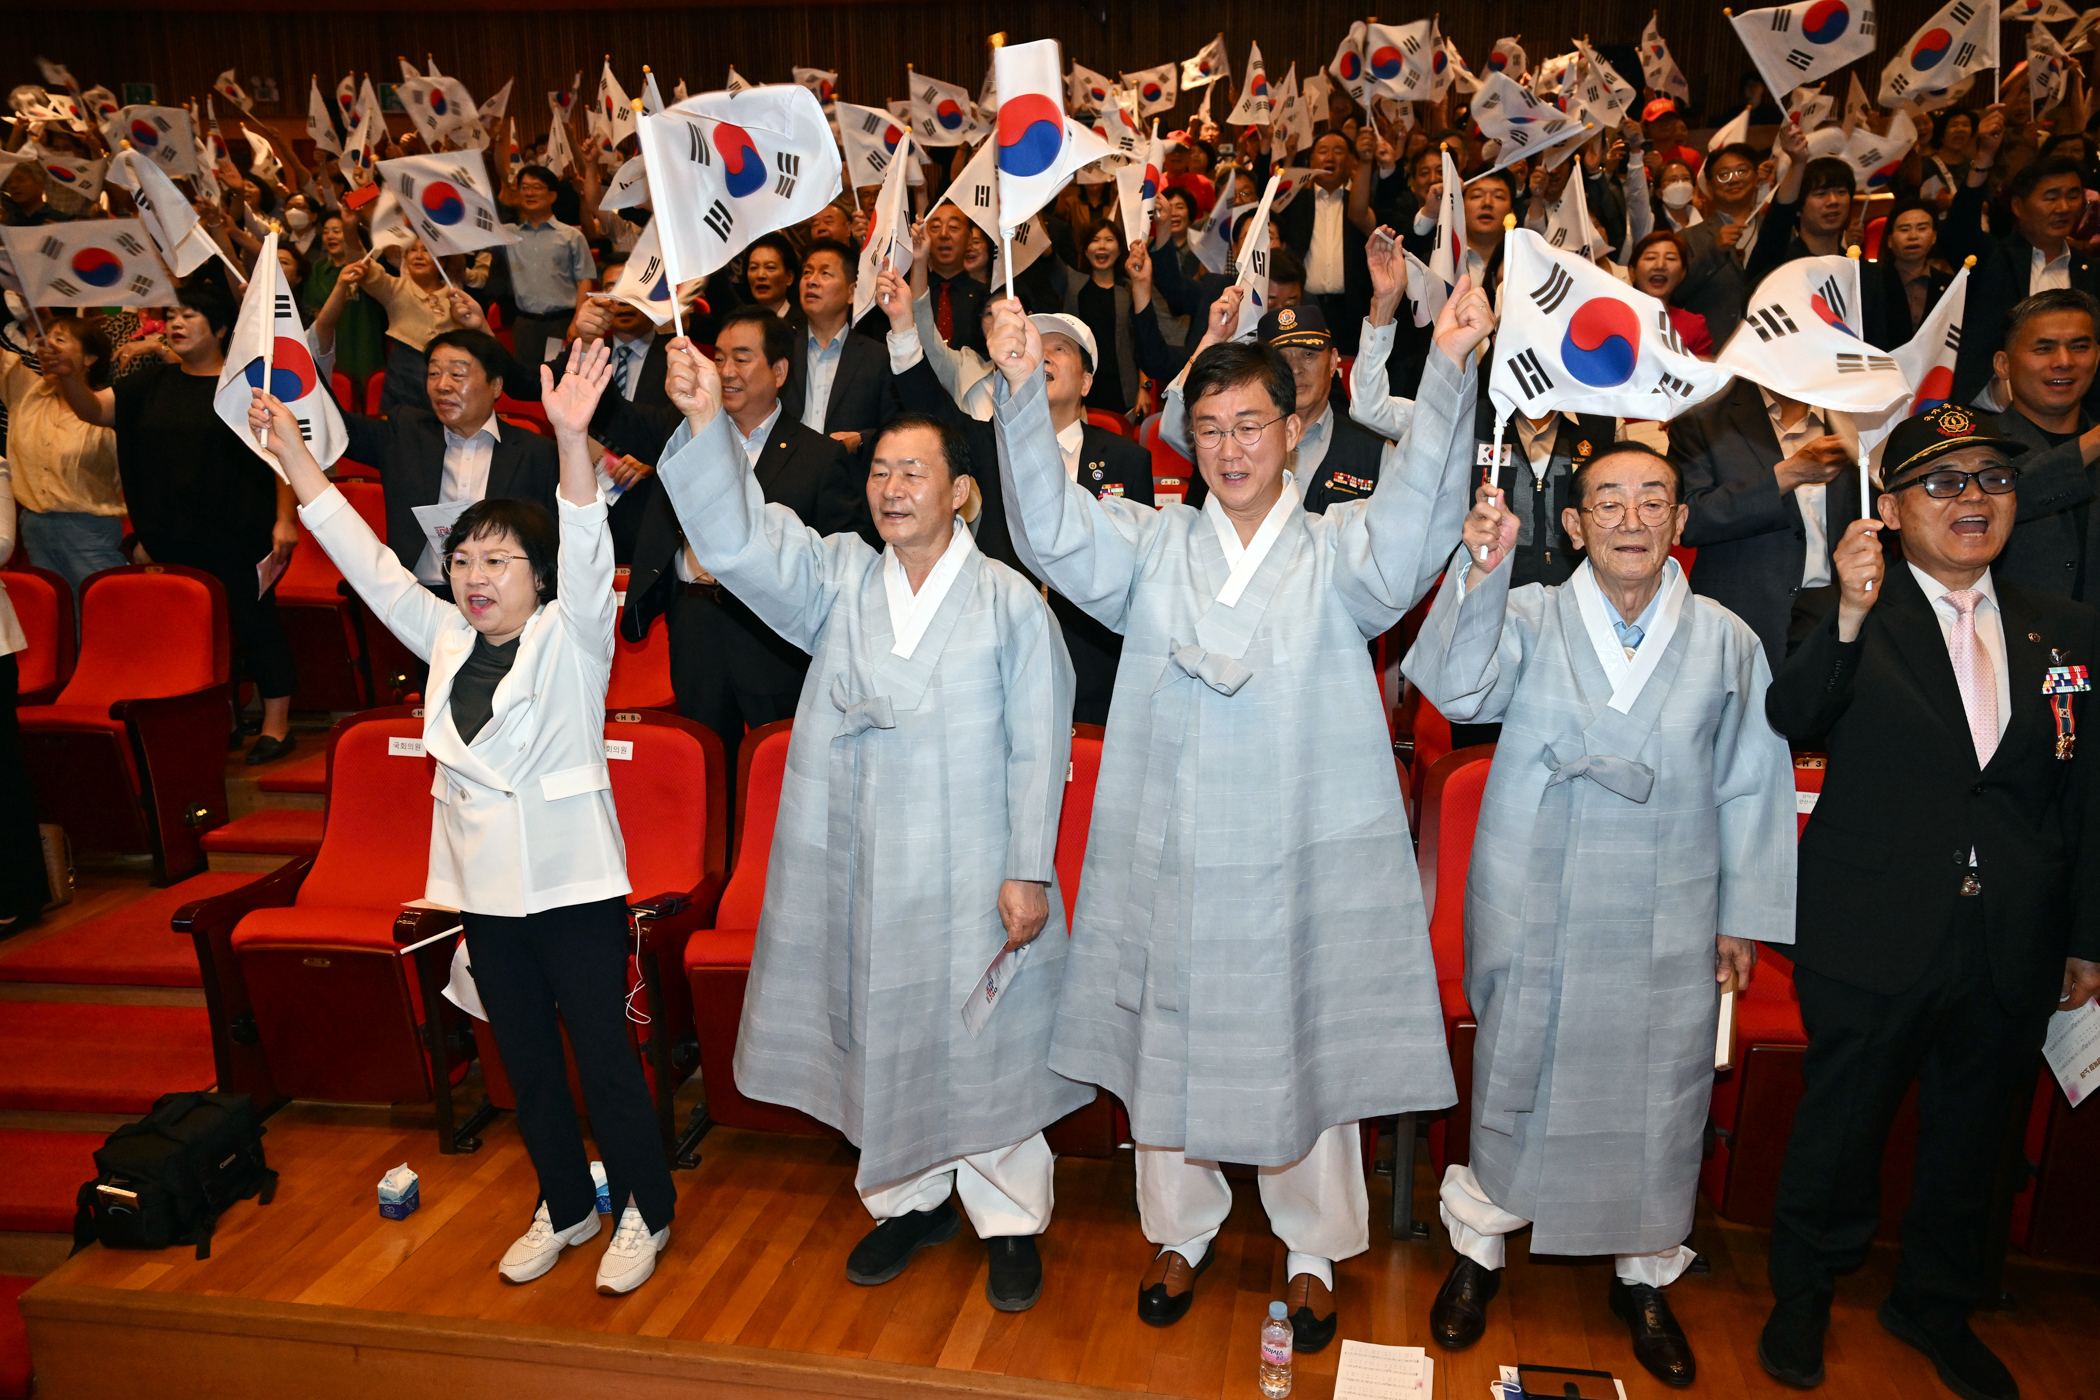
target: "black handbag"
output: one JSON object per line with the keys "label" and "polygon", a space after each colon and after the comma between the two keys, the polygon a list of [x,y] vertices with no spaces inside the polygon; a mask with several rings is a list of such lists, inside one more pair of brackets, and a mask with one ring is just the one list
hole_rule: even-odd
{"label": "black handbag", "polygon": [[210,1241],[218,1216],[235,1202],[256,1195],[266,1205],[274,1196],[278,1173],[268,1168],[261,1139],[265,1131],[248,1095],[193,1092],[163,1095],[143,1119],[116,1129],[94,1155],[98,1175],[81,1186],[76,1199],[75,1252],[96,1240],[110,1248],[158,1249],[178,1244],[195,1245],[198,1260],[210,1258]]}

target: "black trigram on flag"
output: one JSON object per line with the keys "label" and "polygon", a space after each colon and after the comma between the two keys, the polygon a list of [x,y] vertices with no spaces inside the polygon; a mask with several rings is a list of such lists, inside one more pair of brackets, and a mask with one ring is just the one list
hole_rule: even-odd
{"label": "black trigram on flag", "polygon": [[725,243],[729,241],[734,224],[733,216],[720,200],[713,201],[703,218],[703,223]]}
{"label": "black trigram on flag", "polygon": [[1899,73],[1892,78],[1889,85],[1891,93],[1899,95],[1909,87],[1909,76]]}
{"label": "black trigram on flag", "polygon": [[1556,263],[1549,270],[1545,281],[1530,293],[1541,311],[1549,315],[1554,313],[1564,302],[1572,290],[1572,279],[1565,270]]}
{"label": "black trigram on flag", "polygon": [[991,207],[992,199],[992,189],[989,185],[979,184],[973,187],[973,207],[987,209]]}
{"label": "black trigram on flag", "polygon": [[490,210],[485,206],[478,206],[475,212],[475,222],[478,229],[485,232],[492,232],[494,227],[494,221]]}
{"label": "black trigram on flag", "polygon": [[1658,334],[1668,348],[1679,354],[1687,353],[1678,335],[1671,324],[1666,309],[1658,309],[1656,316]]}
{"label": "black trigram on flag", "polygon": [[433,222],[426,218],[420,218],[416,225],[425,241],[435,245],[442,245],[446,241],[443,233]]}
{"label": "black trigram on flag", "polygon": [[1790,30],[1792,16],[1789,10],[1783,7],[1774,9],[1772,13],[1771,28],[1773,32],[1786,32]]}
{"label": "black trigram on flag", "polygon": [[415,196],[416,184],[415,178],[404,170],[398,175],[399,197],[405,202],[412,202]]}
{"label": "black trigram on flag", "polygon": [[1976,45],[1971,42],[1963,42],[1956,51],[1955,60],[1956,70],[1966,67],[1976,54]]}
{"label": "black trigram on flag", "polygon": [[55,237],[47,236],[39,246],[39,251],[46,259],[57,259],[65,250],[64,242]]}
{"label": "black trigram on flag", "polygon": [[1511,145],[1520,148],[1528,144],[1528,135],[1523,128],[1512,128],[1503,139]]}
{"label": "black trigram on flag", "polygon": [[53,280],[50,284],[51,289],[62,296],[69,297],[77,296],[81,290],[68,279],[61,277]]}
{"label": "black trigram on flag", "polygon": [[1948,23],[1955,26],[1961,26],[1966,25],[1976,12],[1974,7],[1963,0],[1963,3],[1958,4],[1949,12]]}
{"label": "black trigram on flag", "polygon": [[1489,94],[1485,99],[1475,104],[1473,110],[1476,114],[1485,111],[1492,111],[1500,105],[1500,96],[1498,92]]}
{"label": "black trigram on flag", "polygon": [[1766,343],[1789,334],[1797,333],[1798,329],[1781,305],[1775,304],[1753,311],[1746,318],[1761,340]]}
{"label": "black trigram on flag", "polygon": [[1840,353],[1835,357],[1837,373],[1857,373],[1896,369],[1896,362],[1889,356]]}
{"label": "black trigram on flag", "polygon": [[800,157],[792,153],[784,151],[776,153],[775,161],[777,176],[774,192],[777,197],[791,198],[799,180]]}
{"label": "black trigram on flag", "polygon": [[312,432],[310,420],[304,417],[296,417],[299,426],[302,441],[311,442],[312,438]]}
{"label": "black trigram on flag", "polygon": [[1655,392],[1666,395],[1672,394],[1688,398],[1692,392],[1692,385],[1688,382],[1664,372],[1659,374],[1658,381],[1655,387]]}
{"label": "black trigram on flag", "polygon": [[143,255],[145,251],[144,245],[134,236],[126,231],[117,235],[114,240],[117,246],[127,253],[133,256]]}
{"label": "black trigram on flag", "polygon": [[1402,46],[1410,57],[1418,52],[1421,46],[1417,38],[1410,34],[1403,39]]}
{"label": "black trigram on flag", "polygon": [[1960,324],[1949,324],[1943,346],[1950,351],[1958,351],[1960,347],[1961,333]]}
{"label": "black trigram on flag", "polygon": [[890,160],[888,153],[878,149],[866,153],[866,159],[871,168],[878,173],[885,172]]}
{"label": "black trigram on flag", "polygon": [[1865,7],[1860,15],[1860,22],[1859,33],[1861,38],[1870,38],[1874,35],[1876,27],[1876,19],[1874,9],[1870,5]]}
{"label": "black trigram on flag", "polygon": [[273,317],[280,321],[293,316],[293,304],[292,299],[288,294],[280,293],[274,297]]}
{"label": "black trigram on flag", "polygon": [[695,163],[705,166],[712,165],[711,145],[699,126],[687,121],[689,136],[689,159]]}
{"label": "black trigram on flag", "polygon": [[1815,290],[1830,308],[1841,320],[1848,319],[1849,310],[1835,277],[1827,277]]}
{"label": "black trigram on flag", "polygon": [[1544,369],[1533,350],[1527,349],[1509,359],[1507,363],[1519,386],[1527,396],[1536,396],[1554,387],[1554,382]]}
{"label": "black trigram on flag", "polygon": [[1793,49],[1788,52],[1785,61],[1799,71],[1805,72],[1813,66],[1814,60],[1810,55],[1798,49]]}
{"label": "black trigram on flag", "polygon": [[1266,278],[1268,274],[1266,250],[1258,249],[1252,252],[1250,265],[1253,273],[1256,277]]}
{"label": "black trigram on flag", "polygon": [[864,113],[861,123],[863,135],[874,135],[886,124],[881,117],[871,111]]}

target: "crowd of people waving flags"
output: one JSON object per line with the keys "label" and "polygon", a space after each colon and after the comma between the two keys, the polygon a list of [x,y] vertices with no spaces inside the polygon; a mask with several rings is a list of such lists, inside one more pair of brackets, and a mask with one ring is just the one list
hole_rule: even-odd
{"label": "crowd of people waving flags", "polygon": [[[124,104],[55,63],[13,94],[2,173],[0,383],[21,549],[71,583],[124,561],[188,562],[218,575],[261,711],[250,763],[290,753],[294,668],[270,591],[292,549],[319,547],[422,664],[435,805],[429,898],[464,911],[464,963],[511,1070],[542,1200],[500,1271],[524,1284],[600,1229],[558,1029],[567,1025],[617,1210],[598,1290],[638,1288],[670,1244],[676,1197],[621,1027],[626,857],[597,739],[615,639],[666,621],[678,707],[736,753],[749,729],[794,720],[734,1069],[739,1092],[833,1124],[860,1149],[856,1187],[874,1223],[845,1266],[855,1284],[886,1285],[971,1219],[996,1309],[1035,1305],[1055,1196],[1046,1127],[1106,1089],[1128,1110],[1147,1259],[1129,1260],[1140,1318],[1165,1328],[1188,1313],[1233,1200],[1221,1163],[1250,1164],[1285,1263],[1294,1346],[1326,1348],[1348,1306],[1335,1265],[1370,1248],[1360,1122],[1453,1105],[1455,1083],[1387,707],[1390,678],[1494,751],[1465,888],[1465,997],[1475,1017],[1468,1150],[1437,1188],[1455,1259],[1427,1319],[1442,1348],[1480,1340],[1516,1233],[1541,1253],[1613,1257],[1608,1304],[1659,1381],[1693,1385],[1698,1363],[1668,1293],[1686,1271],[1721,1009],[1773,947],[1790,959],[1810,1045],[1775,1217],[1759,1364],[1789,1386],[1819,1385],[1834,1293],[1873,1240],[1882,1145],[1922,1073],[1916,1192],[1881,1326],[1927,1355],[1956,1395],[2012,1400],[2014,1375],[1975,1334],[1992,1169],[2048,1025],[2100,990],[2100,782],[2076,742],[2100,629],[2088,597],[2100,439],[2100,169],[2083,74],[2100,11],[1951,0],[1881,68],[1865,0],[1808,0],[1728,16],[1753,70],[1737,92],[1695,94],[1659,26],[1532,55],[1512,36],[1467,60],[1436,20],[1351,24],[1335,49],[1270,69],[1257,42],[1112,74],[1067,61],[1053,38],[999,43],[975,88],[907,69],[903,99],[857,104],[826,68],[697,92],[606,60],[528,113],[403,58],[398,83],[311,79],[304,141],[262,120],[231,69],[201,105]],[[1106,725],[1091,832],[1067,938],[1054,859],[1074,722]],[[387,529],[343,507],[338,462],[377,469]],[[1827,755],[1822,799],[1797,841],[1792,749]],[[9,797],[0,840],[36,840],[27,791]],[[26,875],[0,901],[19,927],[42,901]],[[1365,645],[1393,633],[1399,676],[1378,676]],[[497,411],[537,400],[545,436]]]}

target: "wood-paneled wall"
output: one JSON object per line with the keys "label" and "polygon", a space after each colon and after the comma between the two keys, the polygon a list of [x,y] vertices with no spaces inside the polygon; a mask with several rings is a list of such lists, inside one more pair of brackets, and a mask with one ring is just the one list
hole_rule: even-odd
{"label": "wood-paneled wall", "polygon": [[[259,115],[300,117],[309,75],[318,73],[325,88],[346,71],[369,71],[378,82],[399,74],[395,54],[430,55],[481,99],[516,74],[512,111],[531,131],[544,128],[546,91],[565,86],[579,68],[593,87],[602,56],[609,53],[624,84],[638,92],[641,64],[652,64],[666,93],[681,76],[695,92],[719,86],[730,64],[753,81],[787,81],[795,63],[838,69],[841,96],[873,105],[905,93],[905,64],[974,89],[986,66],[985,35],[1003,29],[1015,43],[1049,36],[1063,42],[1065,57],[1109,73],[1189,56],[1222,27],[1238,70],[1250,39],[1260,42],[1272,78],[1297,60],[1302,74],[1329,60],[1348,23],[1363,11],[1337,0],[1214,0],[1198,7],[1181,0],[963,0],[959,3],[819,3],[661,8],[629,1],[562,8],[493,8],[494,0],[372,0],[301,5],[249,0],[247,9],[209,7],[198,0],[155,0],[138,8],[94,9],[52,3],[6,8],[7,53],[0,56],[0,83],[35,82],[37,53],[65,62],[83,84],[151,81],[166,101],[204,93],[220,70],[275,77],[284,99]],[[1519,34],[1535,62],[1586,34],[1638,81],[1632,50],[1653,6],[1645,0],[1477,0],[1441,11],[1443,29],[1476,66],[1499,36]],[[1660,8],[1661,29],[1693,85],[1696,108],[1726,115],[1749,62],[1714,0],[1673,0]],[[1936,0],[1883,0],[1878,54],[1862,77],[1872,95],[1883,63],[1937,7]],[[2023,27],[2007,25],[2005,52],[2021,53]]]}

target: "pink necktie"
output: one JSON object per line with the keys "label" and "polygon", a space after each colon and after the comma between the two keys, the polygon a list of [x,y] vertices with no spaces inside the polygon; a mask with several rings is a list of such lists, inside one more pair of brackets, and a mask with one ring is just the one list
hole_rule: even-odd
{"label": "pink necktie", "polygon": [[1949,644],[1950,659],[1958,683],[1980,770],[1988,765],[1998,743],[1996,684],[1991,656],[1978,643],[1975,624],[1975,611],[1984,594],[1974,589],[1949,592],[1945,597],[1957,609]]}

